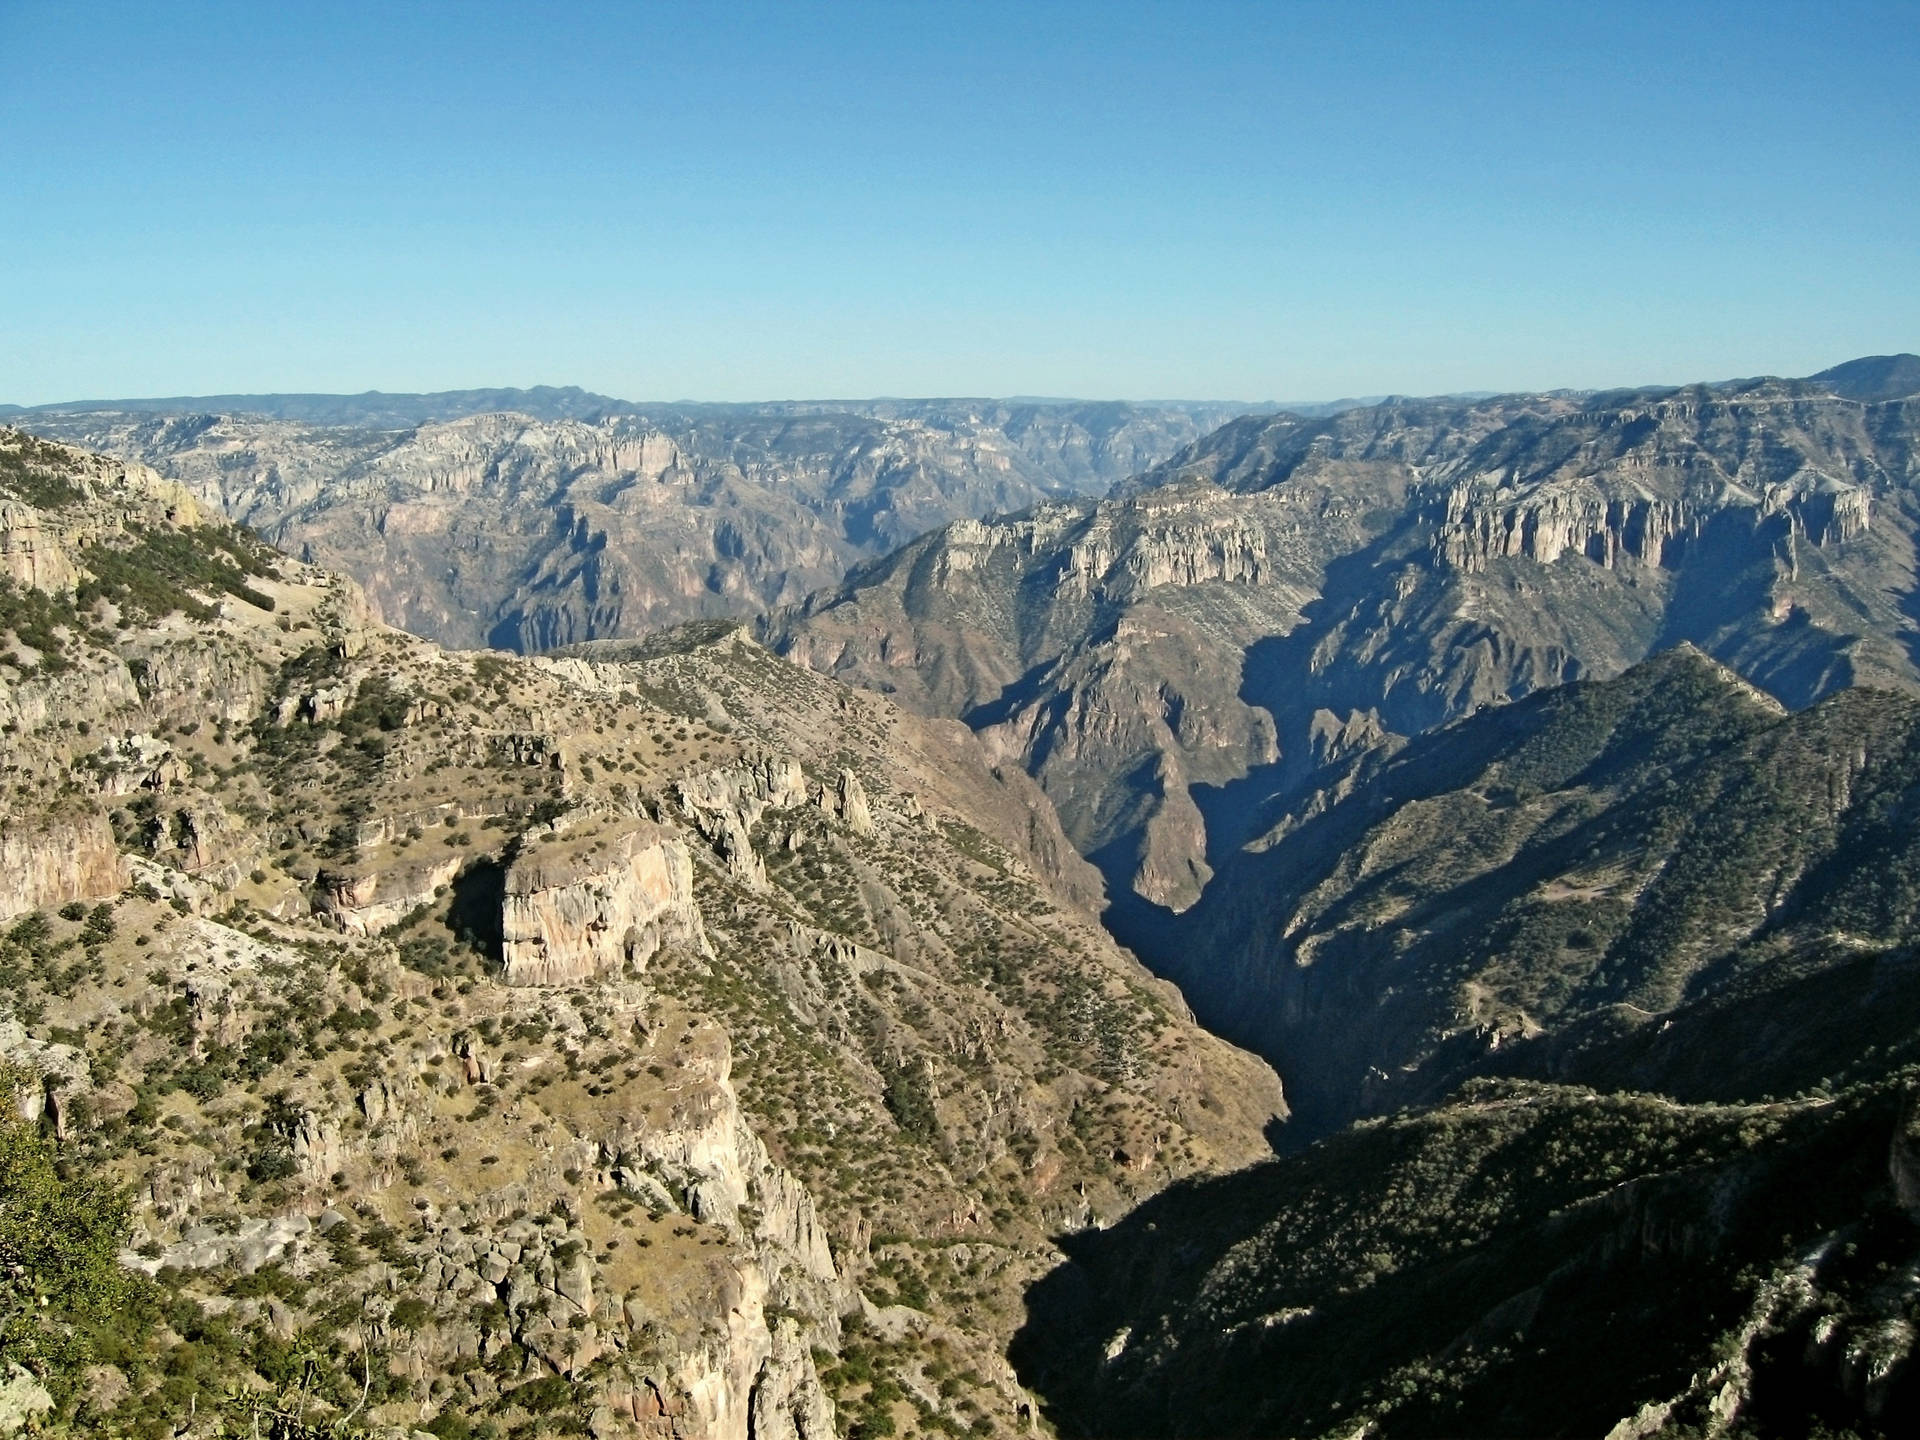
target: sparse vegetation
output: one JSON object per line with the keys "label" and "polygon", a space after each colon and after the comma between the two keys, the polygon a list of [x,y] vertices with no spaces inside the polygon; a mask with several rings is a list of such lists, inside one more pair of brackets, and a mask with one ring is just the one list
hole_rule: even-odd
{"label": "sparse vegetation", "polygon": [[[494,1440],[583,1431],[598,1404],[672,1391],[691,1346],[711,1345],[749,1257],[770,1283],[760,1319],[813,1354],[847,1435],[1019,1433],[1023,1400],[998,1364],[1008,1336],[1032,1318],[1031,1378],[1064,1430],[1154,1429],[1174,1396],[1289,1433],[1481,1430],[1546,1393],[1601,1429],[1647,1397],[1675,1397],[1674,1425],[1705,1423],[1691,1377],[1748,1357],[1762,1434],[1860,1425],[1860,1406],[1794,1381],[1829,1333],[1854,1346],[1909,1323],[1913,1242],[1885,1177],[1916,1084],[1909,794],[1920,784],[1912,702],[1857,692],[1787,719],[1687,670],[1514,706],[1372,761],[1242,864],[1283,901],[1313,1024],[1365,1010],[1347,1094],[1409,1109],[1225,1179],[1181,1181],[1257,1158],[1279,1097],[1265,1071],[1209,1038],[1059,890],[1037,824],[954,735],[790,665],[719,623],[580,664],[440,652],[362,621],[352,601],[221,527],[182,528],[123,496],[130,519],[73,600],[0,589],[0,617],[21,661],[120,676],[95,713],[23,717],[5,738],[7,811],[53,827],[35,876],[113,876],[117,847],[138,879],[70,881],[0,929],[8,1053],[25,1068],[0,1143],[0,1353],[27,1366],[73,1434],[308,1433],[404,1428]],[[56,451],[31,480],[62,505],[85,506],[94,478],[58,489]],[[873,1308],[830,1342],[851,1287]],[[871,822],[841,801],[841,772],[857,776]],[[516,952],[544,983],[502,982]],[[1058,1245],[1078,1268],[1044,1281]],[[1747,1326],[1767,1295],[1798,1296]],[[817,1272],[825,1236],[841,1280]]]}
{"label": "sparse vegetation", "polygon": [[213,607],[199,595],[229,594],[267,612],[276,604],[270,596],[248,584],[247,580],[272,574],[270,552],[228,525],[208,525],[189,530],[130,528],[133,544],[125,549],[96,543],[82,550],[80,558],[89,574],[76,591],[76,604],[83,609],[102,599],[116,606],[123,619],[160,618],[177,611],[196,621],[213,618]]}

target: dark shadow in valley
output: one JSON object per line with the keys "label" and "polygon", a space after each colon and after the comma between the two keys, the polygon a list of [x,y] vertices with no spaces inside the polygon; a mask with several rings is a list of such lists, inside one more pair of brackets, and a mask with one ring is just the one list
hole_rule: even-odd
{"label": "dark shadow in valley", "polygon": [[1220,1216],[1237,1212],[1246,1218],[1261,1214],[1270,1185],[1271,1161],[1221,1178],[1179,1180],[1109,1227],[1055,1236],[1054,1243],[1067,1258],[1026,1289],[1026,1320],[1007,1352],[1022,1385],[1039,1398],[1045,1416],[1063,1436],[1175,1433],[1166,1416],[1142,1409],[1127,1432],[1110,1431],[1099,1387],[1113,1338],[1133,1312],[1119,1297],[1153,1295],[1167,1312],[1187,1308],[1205,1275],[1243,1234],[1242,1226],[1216,1223]]}
{"label": "dark shadow in valley", "polygon": [[1648,651],[1653,654],[1690,642],[1792,708],[1801,709],[1854,682],[1846,648],[1859,637],[1825,631],[1797,606],[1778,622],[1770,622],[1779,557],[1794,543],[1788,516],[1774,515],[1756,523],[1744,514],[1728,511],[1711,518],[1697,534],[1681,534],[1670,539],[1660,562],[1674,574],[1674,591],[1666,607],[1666,623]]}
{"label": "dark shadow in valley", "polygon": [[524,610],[518,608],[497,622],[488,630],[486,642],[489,648],[516,653],[524,653],[526,648],[525,631],[528,624],[528,616]]}
{"label": "dark shadow in valley", "polygon": [[[1302,978],[1290,1001],[1260,968],[1282,964],[1284,945],[1270,934],[1278,910],[1325,879],[1372,824],[1402,806],[1467,785],[1500,755],[1523,743],[1547,721],[1554,691],[1544,691],[1417,737],[1387,763],[1361,778],[1345,799],[1301,820],[1282,842],[1266,851],[1229,853],[1197,906],[1179,915],[1142,900],[1109,877],[1111,901],[1103,918],[1110,931],[1158,974],[1178,985],[1203,1026],[1261,1055],[1278,1070],[1296,1111],[1277,1148],[1293,1150],[1350,1119],[1352,1106],[1323,1093],[1300,1071],[1298,1047],[1283,1043],[1289,1003],[1305,1012],[1346,999],[1329,988],[1354,982],[1337,962]],[[1455,901],[1482,900],[1494,908],[1517,882],[1507,866]],[[1560,862],[1561,852],[1585,841],[1575,837],[1521,866],[1528,876]]]}
{"label": "dark shadow in valley", "polygon": [[1689,1103],[1750,1103],[1848,1085],[1920,1061],[1920,952],[1910,945],[1863,953],[1833,942],[1761,960],[1731,954],[1723,969],[1745,971],[1721,977],[1723,988],[1682,1006],[1656,1026],[1610,1009],[1504,1049],[1480,1066],[1483,1074],[1580,1083],[1599,1090],[1656,1092]]}
{"label": "dark shadow in valley", "polygon": [[[1249,840],[1269,829],[1309,789],[1318,765],[1310,741],[1313,716],[1318,709],[1360,703],[1360,697],[1345,695],[1316,673],[1312,655],[1332,628],[1378,591],[1381,567],[1403,560],[1407,543],[1405,535],[1397,532],[1328,564],[1320,596],[1303,608],[1301,622],[1286,634],[1258,639],[1244,651],[1239,698],[1248,705],[1266,710],[1275,723],[1280,759],[1220,786],[1195,785],[1191,792],[1206,825],[1208,863],[1217,870]],[[1365,704],[1377,704],[1378,696],[1366,696]]]}
{"label": "dark shadow in valley", "polygon": [[[1137,895],[1131,888],[1137,846],[1116,843],[1089,856],[1106,880],[1109,904],[1101,919],[1109,931],[1158,975],[1181,986],[1202,1025],[1278,1064],[1257,1017],[1218,984],[1204,937],[1222,892],[1230,888],[1243,845],[1269,828],[1311,789],[1318,770],[1309,741],[1313,713],[1328,701],[1313,678],[1312,654],[1330,627],[1377,587],[1380,566],[1405,548],[1403,539],[1390,535],[1329,564],[1320,596],[1305,607],[1300,622],[1288,634],[1258,639],[1244,652],[1239,699],[1273,716],[1280,757],[1220,786],[1196,784],[1188,791],[1201,812],[1206,836],[1206,862],[1216,872],[1198,906],[1180,914]],[[1297,1149],[1306,1126],[1281,1127],[1285,1147]],[[969,724],[991,723],[991,716],[968,716]],[[1022,683],[1039,683],[1037,669]]]}
{"label": "dark shadow in valley", "polygon": [[503,953],[502,915],[505,892],[506,864],[499,860],[480,858],[463,868],[452,882],[447,924],[457,939],[468,945],[494,963],[499,963]]}
{"label": "dark shadow in valley", "polygon": [[[1451,1107],[1394,1124],[1340,1132],[1304,1153],[1221,1177],[1179,1182],[1106,1228],[1055,1237],[1066,1259],[1027,1288],[1025,1322],[1008,1349],[1016,1373],[1060,1435],[1074,1437],[1233,1436],[1344,1433],[1373,1409],[1396,1437],[1602,1434],[1649,1400],[1683,1393],[1751,1303],[1750,1270],[1822,1244],[1822,1284],[1844,1285],[1840,1267],[1911,1264],[1920,1244],[1913,1222],[1884,1200],[1887,1147],[1906,1100],[1889,1085],[1842,1109],[1801,1111],[1763,1141],[1727,1143],[1734,1122],[1705,1122],[1681,1140],[1679,1162],[1647,1138],[1664,1112],[1656,1102],[1599,1103],[1577,1092]],[[1785,1318],[1794,1333],[1755,1419],[1759,1434],[1808,1434],[1815,1424],[1860,1424],[1859,1384],[1811,1340],[1817,1307]],[[1883,1417],[1915,1415],[1920,1374],[1904,1374],[1879,1398]],[[1568,1169],[1568,1145],[1609,1146],[1615,1164]]]}
{"label": "dark shadow in valley", "polygon": [[[971,729],[977,731],[1004,722],[1047,692],[1049,688],[1045,682],[1058,664],[1056,660],[1048,659],[1034,665],[991,699],[962,712],[959,718]],[[1058,706],[1065,706],[1068,697],[1058,695],[1053,702]],[[1037,758],[1028,763],[1036,769],[1039,762]]]}

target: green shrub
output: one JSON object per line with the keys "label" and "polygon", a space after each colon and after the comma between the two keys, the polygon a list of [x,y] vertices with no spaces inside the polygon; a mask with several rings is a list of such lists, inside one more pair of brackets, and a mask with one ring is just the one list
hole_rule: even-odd
{"label": "green shrub", "polygon": [[930,1141],[937,1139],[940,1133],[938,1117],[924,1065],[908,1064],[886,1070],[883,1098],[887,1110],[904,1133],[916,1139]]}
{"label": "green shrub", "polygon": [[37,508],[55,509],[81,499],[84,493],[70,479],[72,463],[67,453],[57,445],[15,432],[0,451],[0,491]]}
{"label": "green shrub", "polygon": [[273,598],[247,584],[247,578],[271,574],[271,550],[230,527],[210,525],[178,530],[152,530],[130,524],[135,543],[125,550],[97,544],[83,548],[80,559],[91,576],[76,589],[76,603],[83,612],[102,599],[113,604],[125,617],[159,618],[177,611],[197,620],[211,620],[215,609],[194,593],[230,594],[262,610],[274,610]]}
{"label": "green shrub", "polygon": [[0,1352],[33,1368],[59,1401],[70,1397],[101,1344],[136,1345],[149,1327],[145,1281],[117,1263],[130,1229],[128,1198],[99,1174],[83,1170],[62,1174],[53,1142],[18,1114],[18,1096],[32,1078],[13,1070],[0,1073]]}
{"label": "green shrub", "polygon": [[559,1376],[546,1376],[521,1385],[510,1392],[510,1397],[515,1404],[533,1414],[544,1414],[561,1409],[574,1399],[574,1386],[567,1380]]}

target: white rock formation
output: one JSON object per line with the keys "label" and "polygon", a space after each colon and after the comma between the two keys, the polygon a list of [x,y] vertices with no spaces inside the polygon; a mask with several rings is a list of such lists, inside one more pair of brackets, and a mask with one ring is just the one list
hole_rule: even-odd
{"label": "white rock formation", "polygon": [[348,874],[322,873],[316,892],[313,910],[346,934],[375,935],[393,926],[419,906],[431,903],[440,889],[454,881],[466,859],[458,854]]}
{"label": "white rock formation", "polygon": [[680,780],[674,788],[679,810],[711,845],[732,876],[756,888],[766,887],[765,867],[751,845],[750,831],[767,809],[787,809],[805,802],[807,791],[805,776],[797,760],[764,753],[745,757],[739,763]]}
{"label": "white rock formation", "polygon": [[693,896],[691,859],[684,841],[649,821],[625,821],[622,828],[595,830],[529,848],[507,870],[502,916],[505,977],[510,984],[557,985],[621,973],[629,965],[642,965],[662,944],[680,940],[705,946],[704,931]]}

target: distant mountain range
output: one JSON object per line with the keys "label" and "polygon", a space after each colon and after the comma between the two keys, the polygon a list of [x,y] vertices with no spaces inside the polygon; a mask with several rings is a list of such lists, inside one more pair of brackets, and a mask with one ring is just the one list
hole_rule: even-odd
{"label": "distant mountain range", "polygon": [[0,414],[15,416],[77,415],[97,412],[174,415],[246,415],[318,426],[402,427],[506,410],[545,420],[577,419],[630,409],[629,403],[573,387],[540,386],[528,388],[490,388],[422,393],[363,392],[359,394],[277,393],[188,396],[63,402],[31,407],[0,405]]}
{"label": "distant mountain range", "polygon": [[1024,404],[992,401],[875,401],[837,408],[800,404],[637,407],[575,390],[457,392],[431,396],[251,396],[55,407],[18,414],[17,423],[35,433],[150,465],[287,550],[354,574],[387,620],[452,645],[536,650],[594,639],[630,636],[689,619],[757,614],[838,581],[851,566],[954,519],[1024,508],[1044,499],[1103,492],[1117,481],[1159,461],[1237,413],[1225,407],[1143,407],[1117,403]]}
{"label": "distant mountain range", "polygon": [[[1281,411],[1319,417],[1392,399],[1387,395],[1326,401],[1268,402],[1151,400],[1132,402],[1103,402],[1064,397],[1027,396],[917,399],[890,397],[860,399],[741,402],[634,402],[570,386],[503,387],[416,393],[369,391],[356,394],[268,393],[83,400],[28,406],[0,403],[0,415],[41,417],[113,412],[176,415],[207,414],[260,417],[317,426],[407,427],[489,413],[510,412],[545,421],[666,413],[740,417],[773,414],[940,415],[962,407],[1070,410],[1108,403],[1147,412],[1184,412],[1203,416]],[[1495,392],[1463,392],[1444,398],[1483,399]]]}
{"label": "distant mountain range", "polygon": [[1903,388],[1919,361],[1897,357],[1854,362],[1805,380],[1762,380],[1594,395],[1512,395],[1477,401],[1395,401],[1317,419],[1288,415],[1238,418],[1100,500],[1074,500],[931,533],[767,622],[773,644],[810,665],[932,713],[959,716],[1049,788],[1077,845],[1105,869],[1114,891],[1175,912],[1196,902],[1216,863],[1310,795],[1320,768],[1543,687],[1614,674],[1661,649],[1688,640],[1793,706],[1849,684],[1920,685],[1920,589],[1913,554],[1920,523],[1920,401],[1854,398]]}

